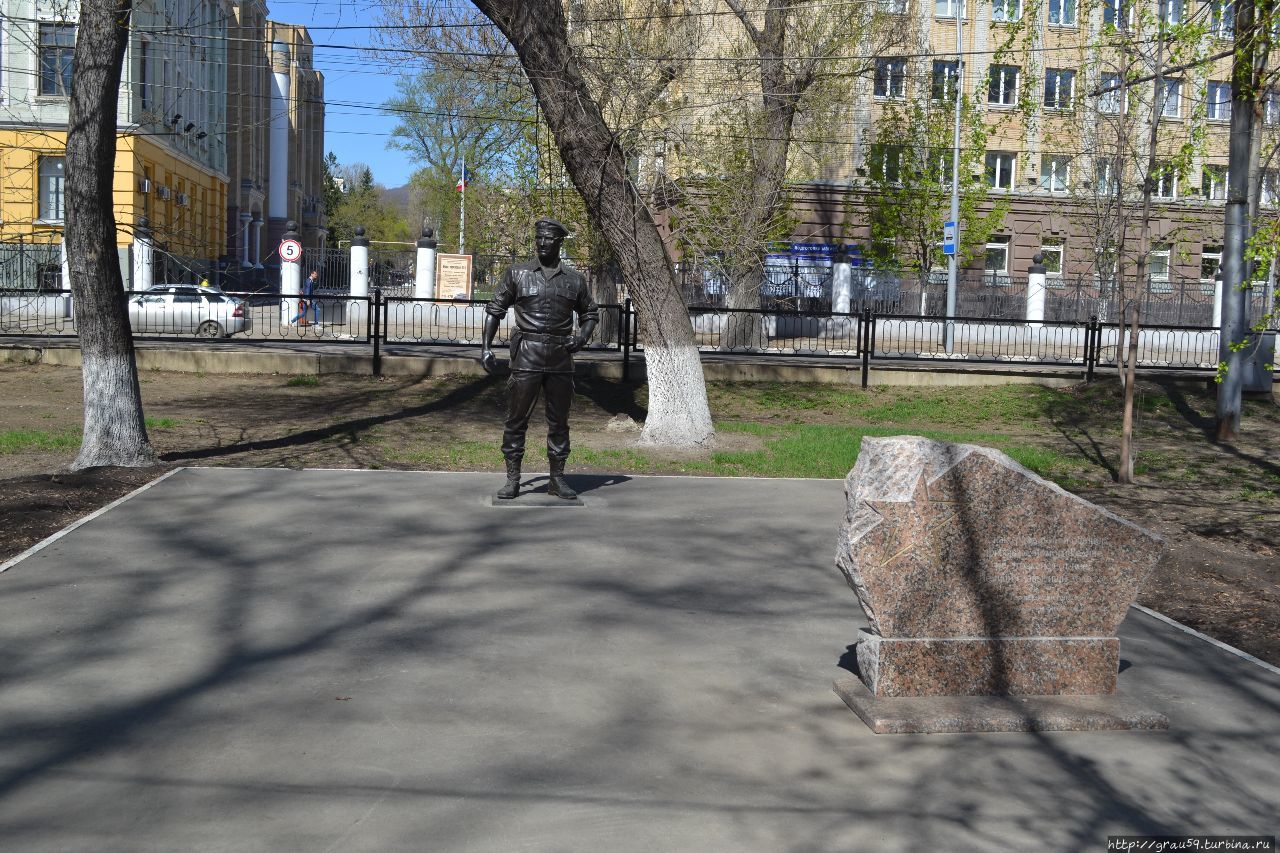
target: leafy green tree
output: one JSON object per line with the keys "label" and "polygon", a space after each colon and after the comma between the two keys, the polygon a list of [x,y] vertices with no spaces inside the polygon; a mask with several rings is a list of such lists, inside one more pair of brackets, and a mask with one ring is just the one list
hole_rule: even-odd
{"label": "leafy green tree", "polygon": [[[363,226],[369,238],[382,241],[409,241],[413,235],[404,215],[393,204],[383,197],[384,189],[375,183],[371,169],[361,162],[345,167],[338,167],[346,187],[346,192],[336,194],[332,200],[326,194],[326,209],[331,244],[353,239],[355,226]],[[336,158],[325,165],[331,170],[336,163]]]}

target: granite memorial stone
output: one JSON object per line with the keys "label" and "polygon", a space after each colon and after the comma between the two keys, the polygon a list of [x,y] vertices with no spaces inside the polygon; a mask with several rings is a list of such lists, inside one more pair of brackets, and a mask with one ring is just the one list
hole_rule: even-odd
{"label": "granite memorial stone", "polygon": [[869,694],[874,698],[964,696],[1095,696],[1115,693],[1119,663],[1118,627],[1164,547],[1161,538],[1056,486],[993,449],[908,437],[864,438],[857,464],[846,480],[847,514],[839,535],[837,563],[871,623],[859,636],[855,651],[859,672]]}

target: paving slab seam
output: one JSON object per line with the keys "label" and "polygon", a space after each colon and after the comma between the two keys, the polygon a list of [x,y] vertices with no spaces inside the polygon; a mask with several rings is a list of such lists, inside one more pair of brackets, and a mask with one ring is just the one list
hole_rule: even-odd
{"label": "paving slab seam", "polygon": [[23,552],[0,565],[0,573],[5,572],[23,560],[33,555],[82,526],[165,480],[184,468],[175,468],[123,496],[76,521],[32,546]]}
{"label": "paving slab seam", "polygon": [[1159,621],[1163,622],[1240,658],[1256,665],[1276,675],[1280,675],[1280,668],[1256,657],[1242,650],[1204,634],[1165,615],[1141,605],[1134,603],[1131,607]]}

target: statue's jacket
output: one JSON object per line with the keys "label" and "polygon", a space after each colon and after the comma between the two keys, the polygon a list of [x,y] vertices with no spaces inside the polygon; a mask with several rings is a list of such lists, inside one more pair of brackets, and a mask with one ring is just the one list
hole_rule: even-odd
{"label": "statue's jacket", "polygon": [[560,264],[546,278],[538,261],[534,261],[513,265],[504,275],[485,310],[489,315],[502,319],[514,304],[516,329],[511,333],[511,371],[574,373],[573,357],[566,346],[573,338],[575,313],[580,324],[589,320],[598,321],[599,310],[584,279],[579,273]]}

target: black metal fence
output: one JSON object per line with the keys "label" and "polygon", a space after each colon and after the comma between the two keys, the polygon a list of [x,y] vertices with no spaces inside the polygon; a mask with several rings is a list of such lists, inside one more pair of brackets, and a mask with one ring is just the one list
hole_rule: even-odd
{"label": "black metal fence", "polygon": [[[749,357],[805,357],[829,363],[860,362],[864,385],[871,362],[1077,367],[1091,375],[1100,366],[1116,365],[1122,331],[1098,318],[1036,322],[977,316],[943,317],[884,312],[868,307],[849,313],[693,308],[689,317],[701,351]],[[375,372],[380,372],[384,347],[449,346],[477,348],[482,342],[486,300],[431,300],[385,295],[379,287],[370,297],[322,294],[307,297],[254,293],[225,293],[213,288],[185,286],[158,292],[124,292],[133,333],[141,339],[190,340],[221,338],[228,343],[303,340],[318,344],[372,345]],[[0,336],[75,337],[74,301],[67,290],[31,288],[0,291]],[[1144,324],[1138,343],[1139,366],[1176,370],[1213,370],[1219,361],[1218,329],[1202,325]],[[601,322],[588,350],[620,354],[625,378],[629,378],[633,352],[643,352],[631,300],[601,305]],[[509,320],[501,321],[495,344],[505,347],[509,340]]]}

